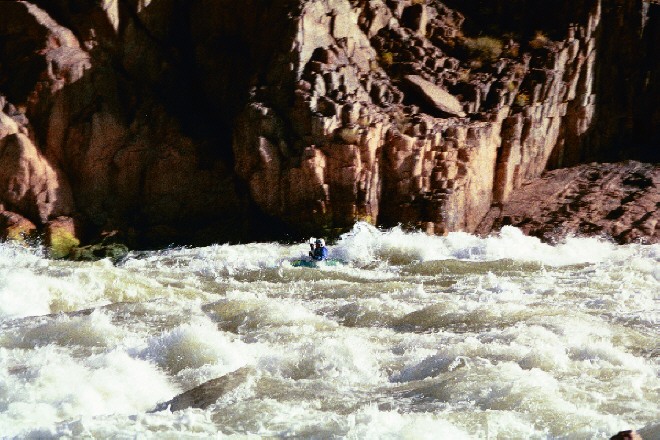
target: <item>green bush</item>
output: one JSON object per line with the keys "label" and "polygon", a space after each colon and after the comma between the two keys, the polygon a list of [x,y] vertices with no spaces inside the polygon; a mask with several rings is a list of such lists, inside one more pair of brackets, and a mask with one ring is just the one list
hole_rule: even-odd
{"label": "green bush", "polygon": [[394,55],[390,52],[384,52],[380,54],[380,57],[381,63],[387,66],[391,66],[393,64],[394,60]]}
{"label": "green bush", "polygon": [[515,100],[515,104],[519,107],[523,107],[527,106],[530,102],[530,98],[529,94],[523,92],[517,94]]}
{"label": "green bush", "polygon": [[472,38],[465,38],[463,41],[463,45],[467,50],[471,57],[483,62],[490,61],[494,61],[498,59],[502,53],[503,47],[503,42],[496,38],[485,36],[484,37]]}

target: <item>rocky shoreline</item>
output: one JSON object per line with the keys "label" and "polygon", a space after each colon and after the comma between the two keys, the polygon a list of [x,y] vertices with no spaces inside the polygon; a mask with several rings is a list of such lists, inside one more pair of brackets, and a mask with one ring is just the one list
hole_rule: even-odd
{"label": "rocky shoreline", "polygon": [[615,164],[590,164],[547,172],[542,177],[526,183],[504,204],[492,208],[477,229],[478,233],[486,234],[505,225],[511,225],[519,228],[526,233],[550,242],[560,240],[568,235],[581,236],[599,236],[621,244],[632,243],[652,244],[660,242],[660,230],[658,226],[660,203],[660,165],[647,164],[632,161]]}
{"label": "rocky shoreline", "polygon": [[[607,165],[625,158],[658,163],[660,103],[660,4],[639,0],[553,0],[551,6],[530,0],[483,2],[396,0],[274,0],[267,5],[254,1],[133,1],[0,1],[0,228],[4,239],[37,234],[63,248],[53,255],[68,255],[67,250],[111,235],[133,247],[289,238],[310,234],[338,235],[360,219],[386,227],[401,224],[436,234],[458,231],[485,233],[508,223],[549,240],[566,233],[605,235],[619,242],[656,242],[657,166],[638,164],[650,185],[643,189],[623,175],[631,174],[630,163]],[[558,188],[543,200],[529,199],[536,187]],[[547,172],[597,161],[597,169]]]}
{"label": "rocky shoreline", "polygon": [[[535,236],[546,242],[556,243],[569,236],[596,236],[621,244],[635,243],[646,244],[660,243],[660,229],[658,225],[660,201],[660,165],[629,161],[617,163],[589,164],[546,172],[541,177],[524,183],[506,203],[492,207],[475,230],[476,234],[485,236],[509,225],[520,228],[525,234]],[[60,217],[49,221],[42,230],[26,218],[14,212],[2,210],[0,214],[0,239],[29,243],[45,243],[50,251],[50,257],[86,261],[107,257],[117,262],[128,253],[128,247],[124,243],[134,244],[126,236],[118,233],[105,234],[93,243],[82,246],[75,233],[75,227],[70,218]]]}

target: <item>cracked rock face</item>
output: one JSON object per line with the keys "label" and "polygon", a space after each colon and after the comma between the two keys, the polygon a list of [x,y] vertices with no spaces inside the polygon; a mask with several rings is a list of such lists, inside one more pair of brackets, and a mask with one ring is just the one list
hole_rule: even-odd
{"label": "cracked rock face", "polygon": [[[153,2],[153,17],[146,14],[147,2],[141,2],[137,10],[125,10],[121,2],[76,2],[61,1],[43,4],[50,12],[28,2],[2,2],[0,8],[0,33],[4,41],[21,42],[30,58],[22,63],[23,53],[13,51],[9,44],[1,48],[3,73],[0,90],[7,93],[3,106],[12,110],[0,117],[0,130],[3,159],[0,176],[6,192],[0,198],[5,208],[23,214],[40,227],[60,216],[75,216],[81,227],[77,234],[136,230],[142,241],[133,245],[163,244],[175,241],[207,241],[220,240],[208,228],[221,217],[230,226],[234,226],[245,205],[238,201],[232,171],[220,160],[205,161],[208,141],[193,139],[183,131],[181,122],[170,110],[170,96],[158,96],[160,84],[148,85],[156,76],[175,81],[167,64],[172,59],[155,28],[172,19],[165,2]],[[62,27],[57,18],[73,25],[73,30]],[[129,17],[122,23],[118,22],[120,16]]]}
{"label": "cracked rock face", "polygon": [[[657,116],[660,33],[660,5],[627,0],[621,9],[606,0],[558,1],[571,19],[548,15],[551,37],[528,35],[529,27],[544,24],[543,17],[524,15],[534,0],[516,0],[522,7],[507,12],[511,17],[491,15],[508,8],[481,8],[478,2],[387,0],[275,0],[266,4],[258,0],[131,1],[0,1],[0,175],[2,208],[20,214],[40,228],[60,216],[72,216],[90,236],[116,231],[141,238],[143,245],[282,237],[284,233],[339,232],[360,219],[387,226],[402,223],[439,234],[456,230],[475,232],[493,206],[505,206],[527,182],[539,178],[545,170],[635,155],[653,161]],[[608,30],[622,22],[633,24],[620,32],[626,46],[615,44]],[[474,24],[494,22],[506,25],[485,38]],[[617,58],[626,62],[618,71],[600,63]],[[632,133],[637,143],[629,149],[616,143]]]}
{"label": "cracked rock face", "polygon": [[50,218],[62,215],[70,215],[73,209],[73,200],[70,188],[66,179],[61,172],[50,163],[35,145],[29,134],[27,127],[23,124],[25,116],[9,104],[3,106],[10,114],[0,110],[0,175],[0,199],[5,210],[19,212],[34,219],[43,224]]}
{"label": "cracked rock face", "polygon": [[[477,51],[499,51],[474,61],[459,59],[461,53],[463,16],[439,2],[353,2],[327,0],[302,9],[292,46],[303,49],[293,68],[297,79],[292,106],[278,105],[279,85],[263,84],[250,98],[249,109],[239,116],[241,130],[235,135],[234,148],[239,176],[246,180],[257,203],[267,212],[293,223],[313,227],[345,227],[364,217],[384,225],[406,223],[438,234],[453,230],[473,231],[493,203],[504,203],[526,181],[538,177],[546,168],[578,163],[590,156],[581,145],[592,130],[596,114],[595,82],[597,31],[603,12],[600,2],[591,2],[582,26],[565,28],[563,41],[553,42],[541,37],[526,48],[530,52],[515,55],[510,44],[508,58],[499,57],[504,47],[494,39],[470,40]],[[302,179],[305,188],[295,188],[301,176],[315,176]],[[290,127],[285,132],[271,127]]]}
{"label": "cracked rock face", "polygon": [[455,97],[441,88],[417,75],[407,75],[402,79],[420,95],[423,100],[427,102],[439,111],[454,116],[465,117],[466,115],[462,108],[460,101]]}
{"label": "cracked rock face", "polygon": [[587,236],[597,235],[623,243],[639,242],[647,244],[660,242],[660,229],[658,225],[660,201],[660,166],[630,161],[616,164],[592,164],[551,171],[540,178],[527,183],[500,207],[493,208],[478,229],[482,232],[487,232],[505,225],[513,225],[532,235],[551,241],[569,234]]}

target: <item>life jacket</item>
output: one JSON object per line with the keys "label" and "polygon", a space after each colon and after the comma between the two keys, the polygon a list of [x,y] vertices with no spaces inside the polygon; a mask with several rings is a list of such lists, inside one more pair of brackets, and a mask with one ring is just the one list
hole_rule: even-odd
{"label": "life jacket", "polygon": [[328,255],[328,251],[326,247],[318,247],[320,248],[315,248],[313,251],[312,257],[314,260],[321,261],[327,259]]}

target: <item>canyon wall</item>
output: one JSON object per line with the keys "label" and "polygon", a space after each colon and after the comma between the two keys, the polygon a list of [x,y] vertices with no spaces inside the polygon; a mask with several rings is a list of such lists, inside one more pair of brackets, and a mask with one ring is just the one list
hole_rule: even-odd
{"label": "canyon wall", "polygon": [[524,182],[539,177],[544,170],[590,162],[629,158],[658,161],[660,4],[639,0],[569,0],[500,2],[417,0],[192,0],[0,1],[0,152],[1,212],[12,225],[34,224],[41,231],[69,217],[83,241],[116,232],[135,246],[291,237],[304,233],[339,233],[359,219],[386,226],[402,223],[435,233],[475,231],[492,207],[506,203]]}

